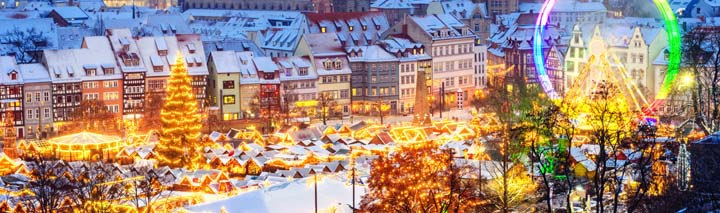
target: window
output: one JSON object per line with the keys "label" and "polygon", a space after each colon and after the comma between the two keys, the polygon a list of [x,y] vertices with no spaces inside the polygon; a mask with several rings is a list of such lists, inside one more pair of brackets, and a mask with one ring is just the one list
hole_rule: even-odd
{"label": "window", "polygon": [[44,111],[44,115],[42,116],[46,119],[49,118],[50,114],[50,110],[49,108],[45,108]]}
{"label": "window", "polygon": [[332,62],[329,60],[325,60],[323,63],[323,65],[326,71],[327,70],[331,70],[332,68]]}
{"label": "window", "polygon": [[349,98],[349,90],[340,90],[340,98]]}
{"label": "window", "polygon": [[327,29],[325,28],[327,27],[321,27],[320,29],[321,33],[325,33]]}
{"label": "window", "polygon": [[224,95],[223,98],[223,104],[235,104],[235,96],[233,95]]}
{"label": "window", "polygon": [[28,109],[27,112],[27,119],[29,120],[33,118],[33,111],[32,109]]}
{"label": "window", "polygon": [[334,68],[337,70],[341,70],[342,68],[342,63],[340,59],[337,59],[334,63]]}
{"label": "window", "polygon": [[87,100],[97,100],[99,98],[99,94],[97,93],[86,93],[88,94],[84,94],[84,99]]}
{"label": "window", "polygon": [[114,69],[111,67],[107,67],[103,68],[103,73],[104,71],[105,75],[111,75],[115,74],[115,69]]}
{"label": "window", "polygon": [[44,101],[48,102],[50,97],[49,92],[44,92],[43,96],[44,100]]}
{"label": "window", "polygon": [[106,107],[108,111],[114,113],[118,113],[119,111],[119,106],[117,105],[107,105]]}
{"label": "window", "polygon": [[237,113],[224,113],[223,116],[223,120],[238,120],[239,116],[239,114]]}
{"label": "window", "polygon": [[299,67],[298,74],[298,75],[303,76],[309,75],[308,74],[308,68],[304,67],[300,68]]}
{"label": "window", "polygon": [[118,86],[118,82],[116,81],[104,81],[103,84],[104,88],[117,88]]}
{"label": "window", "polygon": [[107,92],[103,93],[103,99],[106,101],[118,100],[119,98],[119,93],[117,92]]}
{"label": "window", "polygon": [[232,80],[228,80],[230,81],[223,81],[223,89],[234,89],[234,81]]}
{"label": "window", "polygon": [[26,103],[31,103],[32,101],[32,93],[28,92],[26,95]]}
{"label": "window", "polygon": [[90,82],[85,82],[83,83],[85,88],[87,89],[91,89],[98,88],[99,85],[98,82],[94,81]]}

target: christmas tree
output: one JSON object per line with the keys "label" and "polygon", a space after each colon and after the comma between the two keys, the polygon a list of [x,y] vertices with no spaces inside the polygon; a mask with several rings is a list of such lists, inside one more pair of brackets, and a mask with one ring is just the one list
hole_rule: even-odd
{"label": "christmas tree", "polygon": [[160,165],[165,165],[176,168],[197,169],[202,161],[200,153],[198,150],[200,142],[201,117],[198,113],[198,106],[191,87],[191,79],[187,72],[182,55],[178,53],[175,64],[172,68],[171,74],[166,92],[166,98],[160,114],[161,126],[161,132],[160,141],[157,148],[159,157],[158,157]]}

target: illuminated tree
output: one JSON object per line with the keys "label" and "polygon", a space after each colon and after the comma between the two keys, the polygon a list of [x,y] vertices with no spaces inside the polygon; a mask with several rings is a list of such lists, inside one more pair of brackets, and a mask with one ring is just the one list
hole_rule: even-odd
{"label": "illuminated tree", "polygon": [[132,177],[128,184],[126,184],[127,196],[128,199],[138,212],[148,213],[157,212],[156,210],[161,207],[155,203],[160,200],[165,199],[171,196],[170,192],[166,192],[166,187],[163,185],[164,179],[156,174],[151,167],[135,165],[131,169],[131,173]]}
{"label": "illuminated tree", "polygon": [[527,198],[527,195],[532,194],[536,188],[535,184],[527,172],[522,164],[516,164],[508,171],[506,177],[497,178],[493,180],[488,184],[488,188],[494,200],[493,204],[499,209],[506,212],[513,207],[517,206]]}
{"label": "illuminated tree", "polygon": [[95,163],[84,163],[84,165],[79,167],[74,168],[70,171],[77,177],[71,183],[72,187],[71,190],[74,202],[80,207],[81,212],[93,213],[108,212],[112,212],[113,208],[119,204],[120,200],[126,196],[125,191],[125,182],[116,180],[113,174],[113,167],[111,164]]}
{"label": "illuminated tree", "polygon": [[384,102],[382,97],[381,97],[374,103],[374,107],[376,111],[377,110],[380,120],[380,124],[384,124],[384,119],[386,115],[390,110],[391,108],[390,104]]}
{"label": "illuminated tree", "polygon": [[56,161],[52,161],[47,159],[42,159],[38,158],[31,162],[32,168],[31,180],[26,184],[26,188],[30,193],[22,198],[23,204],[30,212],[47,213],[57,212],[61,207],[63,200],[67,198],[71,195],[67,189],[70,188],[70,180],[67,175],[62,175],[62,168],[56,166]]}
{"label": "illuminated tree", "polygon": [[200,141],[201,119],[200,114],[198,114],[198,106],[191,87],[191,79],[188,74],[182,57],[179,52],[172,70],[166,93],[167,95],[160,114],[161,127],[160,141],[158,145],[158,156],[160,164],[176,168],[180,167],[192,169],[197,169],[202,161],[202,156],[198,150]]}
{"label": "illuminated tree", "polygon": [[440,150],[434,142],[419,142],[419,143],[403,145],[395,152],[380,156],[373,163],[368,185],[369,190],[361,202],[362,209],[371,212],[449,212],[468,211],[478,203],[477,194],[477,185],[473,185],[477,181],[465,181],[460,177],[467,177],[471,171],[455,164],[451,153],[446,150]]}

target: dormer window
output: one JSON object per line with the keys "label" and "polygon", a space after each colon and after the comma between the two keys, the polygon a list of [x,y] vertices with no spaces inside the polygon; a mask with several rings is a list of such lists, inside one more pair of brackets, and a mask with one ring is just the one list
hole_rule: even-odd
{"label": "dormer window", "polygon": [[74,76],[74,70],[69,66],[66,67],[66,72],[68,73],[68,77],[71,78],[75,77]]}
{"label": "dormer window", "polygon": [[342,68],[342,63],[340,59],[336,59],[334,63],[334,68],[337,70],[341,70]]}
{"label": "dormer window", "polygon": [[417,55],[418,53],[418,49],[413,49],[413,55]]}
{"label": "dormer window", "polygon": [[419,52],[420,50],[420,54],[424,54],[424,48],[420,48]]}
{"label": "dormer window", "polygon": [[97,67],[95,65],[89,64],[85,64],[87,65],[83,65],[84,71],[85,69],[86,76],[95,76],[97,73]]}
{"label": "dormer window", "polygon": [[168,53],[168,48],[166,43],[164,39],[160,38],[155,40],[157,51],[159,56],[166,56]]}
{"label": "dormer window", "polygon": [[196,68],[197,67],[199,67],[203,65],[202,58],[198,57],[200,56],[195,56],[194,59]]}
{"label": "dormer window", "polygon": [[112,75],[114,74],[114,70],[115,66],[114,64],[105,64],[101,65],[101,66],[105,75]]}
{"label": "dormer window", "polygon": [[349,31],[353,31],[354,29],[354,27],[353,26],[349,26],[348,30],[349,28]]}
{"label": "dormer window", "polygon": [[322,26],[320,29],[321,33],[326,33],[327,31],[326,27]]}
{"label": "dormer window", "polygon": [[18,71],[12,70],[9,74],[10,80],[17,80],[18,77],[17,72]]}
{"label": "dormer window", "polygon": [[362,26],[362,30],[365,31],[367,30],[367,25],[363,24]]}
{"label": "dormer window", "polygon": [[194,63],[194,62],[192,58],[186,58],[185,61],[186,59],[186,63],[188,67],[193,67]]}
{"label": "dormer window", "polygon": [[163,67],[164,63],[163,63],[161,58],[158,56],[151,56],[150,58],[153,69],[153,71],[157,72],[161,72],[163,71]]}
{"label": "dormer window", "polygon": [[298,69],[298,75],[303,76],[309,75],[308,74],[308,68],[306,67],[302,67]]}
{"label": "dormer window", "polygon": [[120,37],[119,42],[122,46],[122,50],[126,52],[129,51],[130,42],[129,41],[127,38],[121,38]]}
{"label": "dormer window", "polygon": [[55,68],[53,69],[55,78],[61,78],[61,73],[59,69],[57,68]]}
{"label": "dormer window", "polygon": [[331,70],[333,66],[333,65],[332,61],[328,60],[325,60],[323,63],[323,65],[326,71],[327,70]]}
{"label": "dormer window", "polygon": [[194,43],[191,43],[187,45],[188,50],[190,54],[194,54],[196,51],[196,47]]}

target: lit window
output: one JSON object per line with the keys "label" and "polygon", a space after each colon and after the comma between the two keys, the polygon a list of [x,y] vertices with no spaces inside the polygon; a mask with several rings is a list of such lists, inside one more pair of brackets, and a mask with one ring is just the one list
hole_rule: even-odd
{"label": "lit window", "polygon": [[235,104],[235,96],[233,95],[227,95],[223,96],[223,104]]}
{"label": "lit window", "polygon": [[321,27],[320,31],[321,29],[321,33],[325,33],[326,31],[326,27]]}

